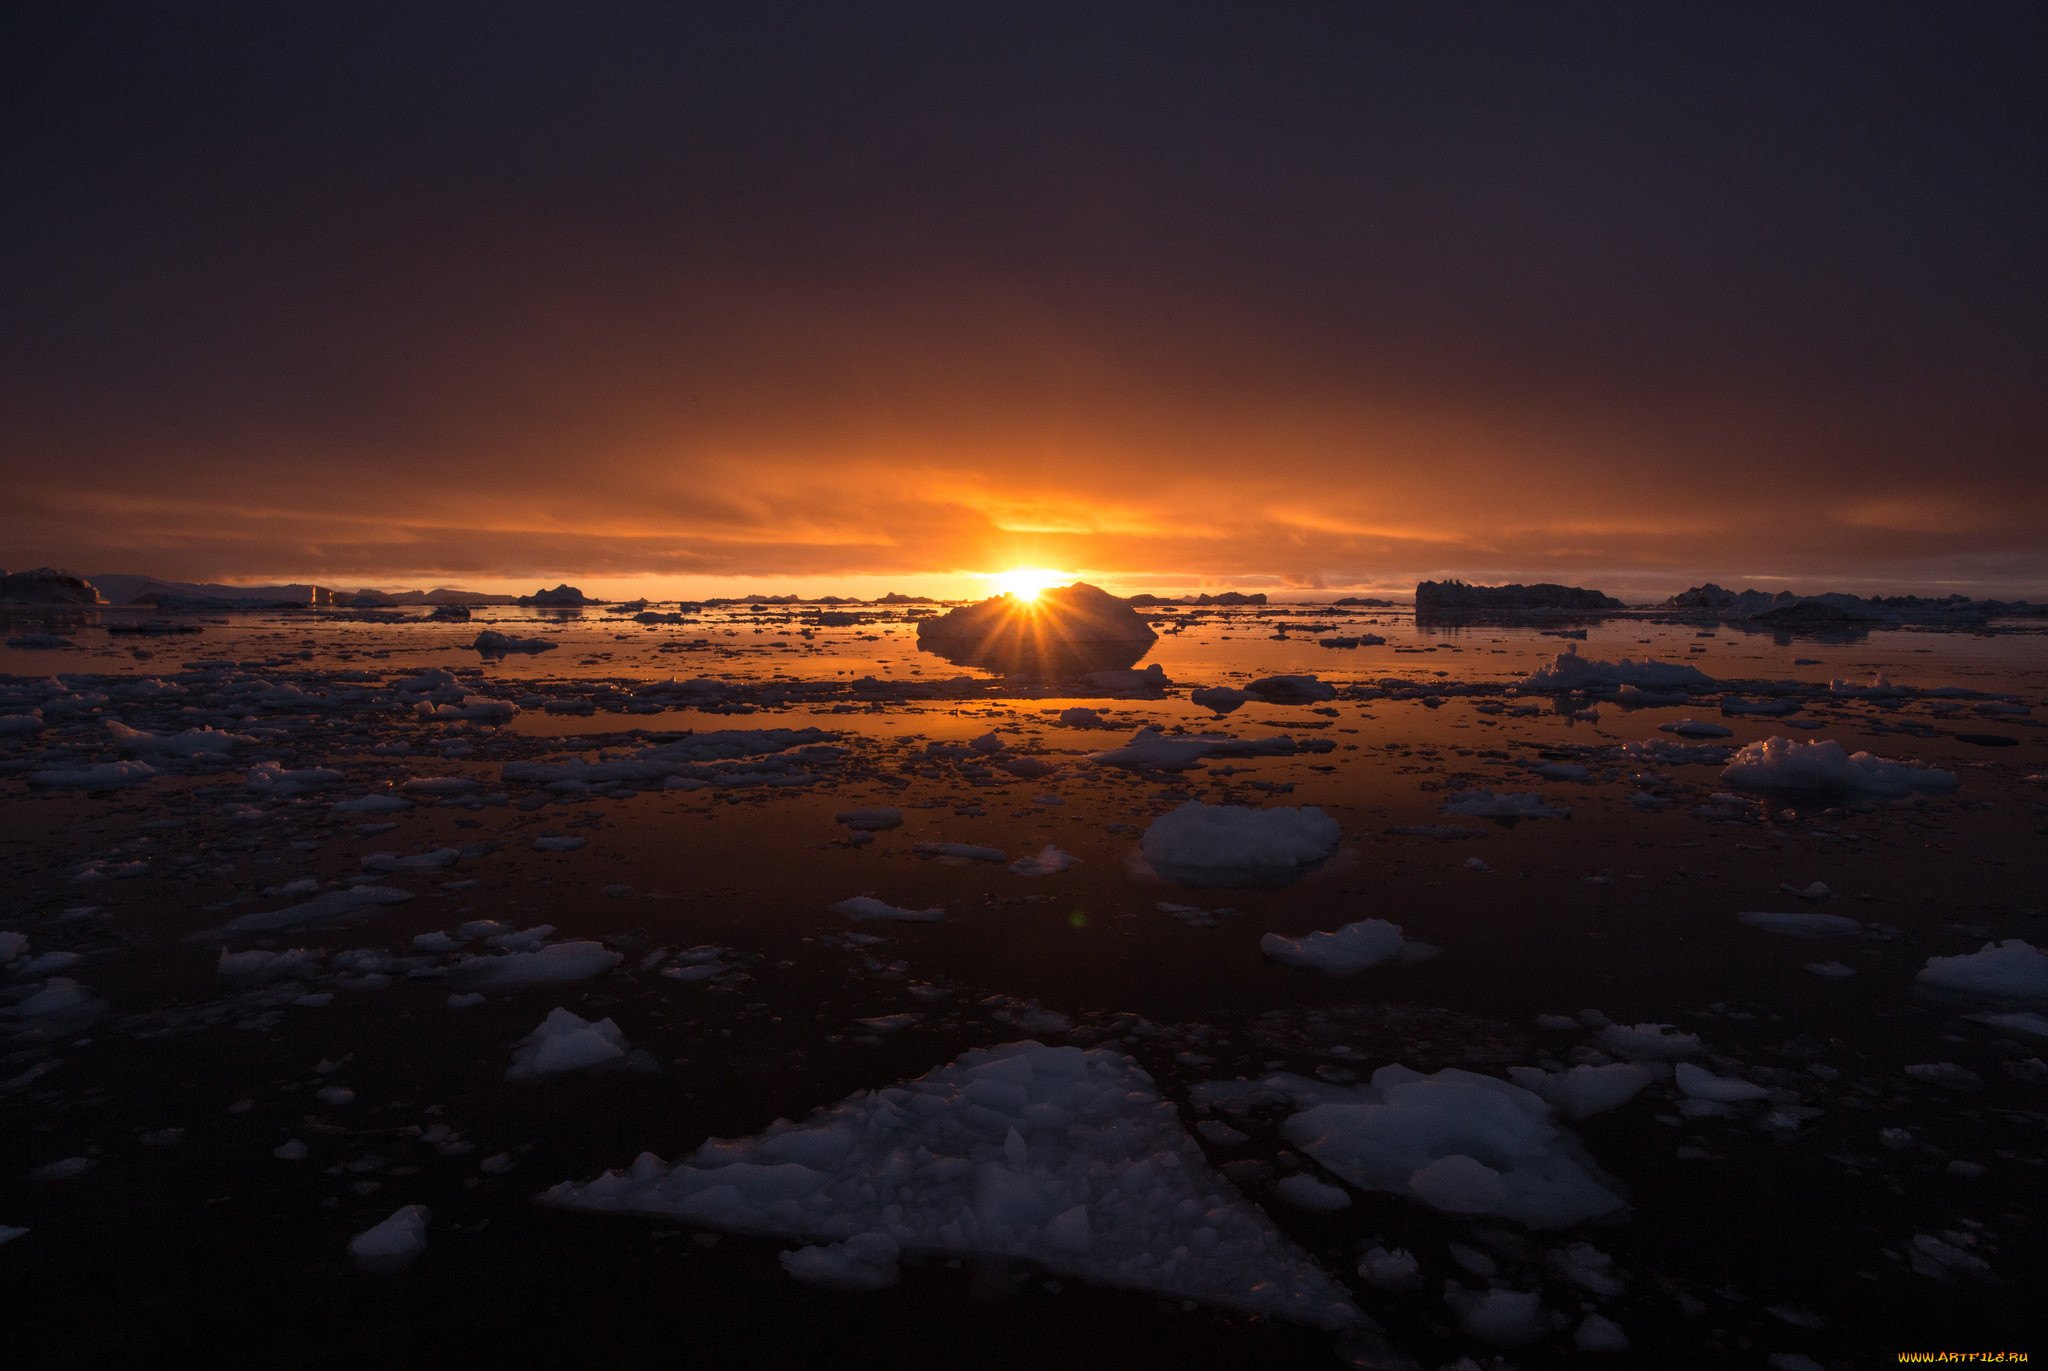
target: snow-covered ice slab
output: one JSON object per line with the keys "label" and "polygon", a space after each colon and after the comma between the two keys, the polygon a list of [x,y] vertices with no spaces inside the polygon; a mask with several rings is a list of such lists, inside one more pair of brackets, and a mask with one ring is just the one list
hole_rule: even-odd
{"label": "snow-covered ice slab", "polygon": [[1722,771],[1723,780],[1738,791],[1835,796],[1847,798],[1893,799],[1916,793],[1948,793],[1961,784],[1953,773],[1933,767],[1889,760],[1864,751],[1851,754],[1833,740],[1798,741],[1778,736],[1744,746]]}
{"label": "snow-covered ice slab", "polygon": [[1318,807],[1260,809],[1191,801],[1151,822],[1140,842],[1142,856],[1159,875],[1184,884],[1230,886],[1286,883],[1335,854],[1342,834],[1337,822]]}
{"label": "snow-covered ice slab", "polygon": [[1534,1229],[1561,1229],[1621,1212],[1626,1206],[1613,1181],[1600,1173],[1571,1132],[1557,1122],[1551,1104],[1534,1092],[1496,1078],[1453,1068],[1427,1076],[1399,1064],[1378,1069],[1367,1086],[1339,1086],[1294,1075],[1276,1075],[1257,1082],[1216,1082],[1197,1089],[1197,1101],[1221,1107],[1287,1102],[1300,1108],[1282,1127],[1287,1140],[1339,1178],[1359,1188],[1409,1197],[1445,1213],[1511,1219]]}
{"label": "snow-covered ice slab", "polygon": [[[1009,1257],[1087,1281],[1338,1329],[1365,1321],[1347,1294],[1258,1209],[1215,1174],[1150,1076],[1125,1055],[1023,1042],[975,1051],[901,1086],[858,1094],[798,1125],[781,1120],[751,1140],[712,1140],[672,1167],[644,1154],[629,1170],[548,1190],[544,1201],[564,1208],[657,1215],[760,1236],[859,1246],[853,1253],[869,1271],[887,1255],[881,1237],[908,1254]],[[844,1266],[821,1255],[798,1265]]]}

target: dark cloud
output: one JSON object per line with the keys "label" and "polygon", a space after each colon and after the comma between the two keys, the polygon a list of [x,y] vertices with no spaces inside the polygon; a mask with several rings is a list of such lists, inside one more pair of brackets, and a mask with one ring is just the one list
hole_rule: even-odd
{"label": "dark cloud", "polygon": [[2044,431],[2043,14],[2036,6],[1330,6],[553,6],[86,7],[10,12],[1,80],[9,124],[0,459],[14,497],[0,513],[6,559],[223,577],[938,574],[1018,556],[1184,581],[1254,575],[1341,584],[1435,571],[1665,580],[1746,574],[1865,584],[1956,579],[2038,590],[2048,578],[2048,500],[2036,487]]}

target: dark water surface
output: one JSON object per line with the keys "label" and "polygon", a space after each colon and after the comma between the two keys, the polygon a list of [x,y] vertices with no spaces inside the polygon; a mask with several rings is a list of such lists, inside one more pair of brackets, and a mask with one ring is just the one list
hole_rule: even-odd
{"label": "dark water surface", "polygon": [[[1276,1111],[1229,1119],[1249,1137],[1203,1151],[1418,1364],[1764,1366],[1775,1353],[1850,1368],[1921,1348],[2042,1350],[2045,1041],[1971,1016],[2044,1010],[2039,1000],[1958,1000],[1915,983],[1925,962],[2012,938],[2048,947],[2046,643],[2035,633],[1890,632],[1826,643],[1626,620],[1589,627],[1580,655],[1692,664],[1720,683],[1675,706],[1507,692],[1568,642],[1529,626],[1422,632],[1405,616],[1232,611],[1201,616],[1148,654],[1176,684],[1163,699],[1002,684],[921,653],[899,614],[834,625],[779,607],[642,626],[607,615],[482,611],[472,625],[361,622],[287,614],[216,616],[196,636],[135,640],[63,617],[8,627],[71,632],[74,647],[0,650],[0,717],[40,710],[40,731],[0,733],[0,926],[28,943],[0,976],[0,1222],[30,1231],[0,1247],[10,1361],[20,1365],[209,1364],[928,1366],[1326,1366],[1364,1346],[1317,1330],[977,1260],[910,1262],[886,1290],[822,1291],[784,1274],[780,1242],[536,1205],[538,1193],[654,1153],[668,1159],[944,1066],[969,1049],[1028,1039],[1128,1052],[1194,1126],[1198,1085],[1285,1071],[1343,1082],[1396,1062],[1424,1071],[1603,1062],[1596,1027],[1540,1027],[1538,1015],[1672,1025],[1700,1037],[1708,1070],[1768,1086],[1771,1100],[1690,1118],[1670,1080],[1569,1127],[1630,1202],[1625,1216],[1557,1233],[1435,1211],[1413,1199],[1361,1190],[1335,1215],[1290,1207],[1271,1183],[1314,1164],[1288,1147]],[[1137,855],[1145,826],[1189,799],[1256,807],[1317,805],[1342,827],[1337,853],[1293,883],[1201,890],[1162,880]],[[1905,797],[1730,793],[1724,755],[1623,753],[1635,742],[1732,750],[1778,735],[1950,770],[1955,790]],[[464,954],[413,941],[481,919],[623,954],[603,975],[451,1005]],[[720,729],[818,729],[831,736],[780,771],[738,761],[677,778],[550,787],[520,764],[627,754]],[[616,1023],[637,1053],[625,1068],[507,1083],[513,1045],[556,1006]],[[1268,962],[1259,941],[1373,918],[1443,953],[1336,978]],[[1156,774],[1090,762],[1144,728],[1293,739],[1300,750]],[[1444,1298],[1445,1283],[1539,1293],[1548,1331],[1510,1350],[1467,1332]],[[234,919],[368,881],[412,898],[280,932],[205,936]],[[432,1209],[425,1255],[398,1276],[356,1271],[347,1242],[406,1203]],[[1212,715],[1187,689],[1314,672],[1336,696]],[[1073,868],[1046,878],[913,850],[918,841],[1071,853]],[[1444,814],[1446,798],[1471,789],[1538,794],[1570,815],[1509,822]],[[1846,914],[1864,935],[1811,941],[1743,925],[1741,910]],[[1579,1241],[1610,1255],[1624,1288],[1597,1294],[1560,1277],[1553,1254]],[[108,720],[164,738],[204,726],[239,735],[222,751],[182,758],[119,739]],[[222,974],[222,952],[319,949],[300,972],[266,981]],[[829,907],[855,894],[947,913],[939,923],[851,923]],[[1363,1250],[1412,1250],[1420,1288],[1383,1291],[1355,1274]],[[111,789],[30,781],[131,756],[156,773]],[[486,660],[464,645],[484,626],[559,640],[556,651]],[[1572,1331],[1590,1310],[1622,1327],[1633,1350],[1603,1358],[1575,1350]],[[519,703],[509,723],[422,718],[420,708],[473,696]],[[342,780],[289,794],[249,784],[251,767],[333,768]],[[365,857],[448,849],[445,867],[366,875]],[[57,977],[90,994],[74,1014],[22,1013]],[[863,842],[837,812],[897,806],[904,822]],[[1722,698],[1797,698],[1788,719],[1722,714]],[[1319,648],[1315,624],[1389,639],[1379,647]],[[389,815],[336,811],[335,803],[390,792],[410,802]],[[674,954],[707,944],[726,950],[703,980]],[[432,693],[393,684],[426,668],[459,673]],[[1686,718],[1730,729],[1708,740],[1658,730]],[[1982,1266],[1930,1264],[1922,1236]],[[473,780],[470,790],[404,789],[422,777]],[[1073,707],[1099,711],[1102,727],[1062,724]],[[1880,672],[1901,693],[1858,694]]]}

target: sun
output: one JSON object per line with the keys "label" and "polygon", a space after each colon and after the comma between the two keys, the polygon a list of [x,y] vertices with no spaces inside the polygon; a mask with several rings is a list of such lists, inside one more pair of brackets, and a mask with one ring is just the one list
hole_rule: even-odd
{"label": "sun", "polygon": [[1033,602],[1045,590],[1065,583],[1069,578],[1061,572],[1038,567],[1020,567],[991,575],[988,579],[998,593],[1010,595],[1023,602]]}

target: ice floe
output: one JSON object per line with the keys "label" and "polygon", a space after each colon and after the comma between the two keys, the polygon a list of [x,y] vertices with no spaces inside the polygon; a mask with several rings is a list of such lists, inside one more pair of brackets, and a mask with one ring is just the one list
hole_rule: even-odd
{"label": "ice floe", "polygon": [[979,1050],[898,1087],[857,1094],[799,1124],[779,1122],[754,1139],[709,1142],[672,1167],[645,1155],[628,1170],[548,1191],[546,1202],[565,1208],[648,1214],[749,1234],[835,1245],[797,1258],[791,1274],[843,1281],[855,1267],[859,1289],[876,1284],[894,1268],[885,1242],[908,1254],[1011,1258],[1098,1284],[1165,1295],[1333,1328],[1363,1321],[1345,1292],[1214,1171],[1148,1074],[1120,1053],[1021,1043]]}

